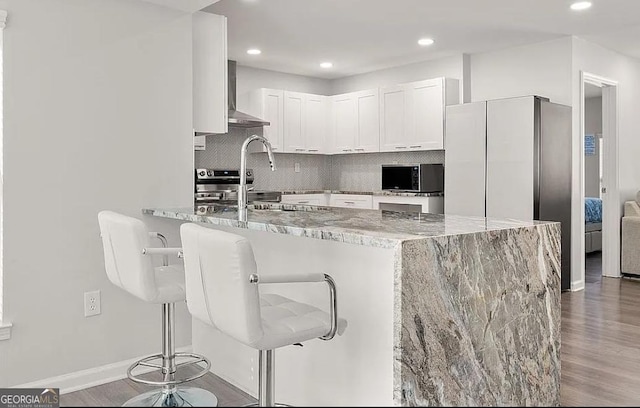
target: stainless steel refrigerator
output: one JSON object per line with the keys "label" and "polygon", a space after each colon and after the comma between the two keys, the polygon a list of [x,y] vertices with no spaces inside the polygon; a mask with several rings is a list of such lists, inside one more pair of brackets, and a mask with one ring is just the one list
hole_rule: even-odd
{"label": "stainless steel refrigerator", "polygon": [[571,205],[571,107],[552,103],[548,99],[537,96],[524,96],[448,106],[446,111],[445,164],[445,214],[472,215],[494,218],[507,218],[523,220],[541,220],[561,222],[562,242],[562,290],[570,289]]}

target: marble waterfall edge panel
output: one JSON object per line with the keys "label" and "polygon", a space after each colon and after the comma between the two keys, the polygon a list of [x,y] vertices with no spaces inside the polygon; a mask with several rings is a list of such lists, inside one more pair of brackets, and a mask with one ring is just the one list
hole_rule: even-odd
{"label": "marble waterfall edge panel", "polygon": [[560,224],[550,223],[537,226],[407,241],[402,243],[400,272],[395,284],[401,298],[400,310],[395,310],[401,319],[400,333],[396,333],[394,360],[394,401],[399,406],[559,406],[560,387]]}

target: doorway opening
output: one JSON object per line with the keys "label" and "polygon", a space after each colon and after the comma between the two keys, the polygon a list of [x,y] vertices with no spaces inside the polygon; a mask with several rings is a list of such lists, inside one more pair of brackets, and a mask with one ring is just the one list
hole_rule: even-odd
{"label": "doorway opening", "polygon": [[583,198],[585,209],[585,232],[584,236],[585,256],[585,287],[594,283],[600,283],[602,279],[602,231],[603,227],[602,210],[602,194],[603,182],[602,171],[603,167],[602,122],[602,88],[590,83],[584,83],[584,159],[583,176],[585,185]]}
{"label": "doorway opening", "polygon": [[581,267],[582,281],[586,290],[592,285],[600,285],[604,277],[620,277],[620,213],[618,179],[619,179],[618,160],[617,107],[617,82],[587,73],[582,73],[581,112],[581,169],[580,182],[582,195],[581,228],[584,241]]}

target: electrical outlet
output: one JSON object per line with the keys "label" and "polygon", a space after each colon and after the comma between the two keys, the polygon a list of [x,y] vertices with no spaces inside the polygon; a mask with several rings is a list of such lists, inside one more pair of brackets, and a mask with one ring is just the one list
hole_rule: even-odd
{"label": "electrical outlet", "polygon": [[100,290],[88,292],[84,292],[84,316],[88,317],[101,314],[101,309]]}
{"label": "electrical outlet", "polygon": [[294,163],[294,172],[299,173],[300,171],[300,163]]}

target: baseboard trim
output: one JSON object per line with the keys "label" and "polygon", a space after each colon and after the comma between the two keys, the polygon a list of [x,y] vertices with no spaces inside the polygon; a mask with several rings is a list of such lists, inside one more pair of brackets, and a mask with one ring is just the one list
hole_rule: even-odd
{"label": "baseboard trim", "polygon": [[570,291],[574,292],[583,290],[585,289],[585,285],[584,280],[579,280],[571,283],[571,287]]}
{"label": "baseboard trim", "polygon": [[[14,388],[59,388],[61,394],[69,393],[115,381],[125,378],[128,367],[143,356],[136,358],[79,371],[15,386]],[[177,348],[176,351],[183,352],[192,352],[192,346],[184,346],[186,347]],[[141,368],[135,372],[143,373],[148,372],[153,370],[153,368]]]}

